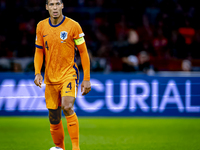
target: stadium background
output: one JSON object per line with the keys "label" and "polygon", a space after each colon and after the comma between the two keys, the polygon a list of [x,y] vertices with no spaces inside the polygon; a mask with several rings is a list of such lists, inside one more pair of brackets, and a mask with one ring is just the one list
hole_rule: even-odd
{"label": "stadium background", "polygon": [[[156,94],[158,98],[158,106],[161,104],[166,91],[169,90],[168,101],[165,105],[177,110],[179,106],[188,107],[194,107],[199,117],[199,94],[194,90],[198,89],[198,79],[200,67],[200,56],[198,53],[200,46],[200,30],[199,17],[200,12],[196,1],[160,0],[123,1],[119,0],[68,0],[63,2],[65,6],[63,14],[74,19],[80,23],[86,36],[85,37],[91,60],[91,71],[93,84],[101,84],[100,87],[94,85],[92,91],[86,98],[89,103],[97,104],[96,100],[99,95],[103,99],[102,110],[106,109],[107,97],[113,97],[107,100],[117,104],[112,107],[129,107],[128,102],[122,102],[124,97],[128,97],[126,101],[134,101],[134,107],[146,107],[147,105],[139,103],[140,99],[134,98],[145,93],[145,88],[141,86],[135,87],[136,92],[132,92],[131,83],[131,78],[136,83],[140,81],[146,81],[149,87],[147,95],[151,97]],[[30,90],[25,94],[22,84],[29,85],[29,87],[35,87],[31,81],[34,77],[34,74],[33,59],[35,47],[35,33],[37,22],[50,16],[45,9],[45,1],[33,0],[16,0],[11,3],[4,0],[0,0],[0,16],[4,23],[1,23],[0,34],[0,69],[1,73],[0,82],[1,86],[0,91],[1,95],[0,110],[10,110],[9,102],[16,101],[15,105],[13,104],[12,109],[19,109],[18,105],[22,106],[23,101],[28,101],[26,106],[32,107],[29,102],[32,98],[36,98],[37,90]],[[157,91],[151,85],[154,79],[158,83]],[[146,98],[142,99],[150,104],[154,98]],[[186,81],[190,83],[189,91],[185,89]],[[188,91],[191,101],[186,104],[187,95]],[[79,55],[77,54],[80,71],[82,71]],[[120,94],[120,89],[127,88],[127,92]],[[44,100],[43,92],[37,97]],[[110,81],[114,87],[110,87],[110,92],[108,89]],[[95,105],[83,104],[86,107],[92,107]],[[170,86],[171,82],[175,84],[174,88]],[[183,105],[179,105],[177,101],[182,101]],[[26,97],[19,100],[20,96]],[[123,88],[122,82],[126,82]],[[177,94],[181,99],[177,100]],[[11,16],[7,15],[12,12]],[[143,114],[148,116],[148,113]]]}
{"label": "stadium background", "polygon": [[[63,14],[72,18],[80,23],[85,33],[85,37],[91,57],[91,68],[92,72],[142,71],[146,71],[145,67],[151,67],[156,71],[179,71],[183,70],[181,65],[183,60],[191,60],[192,68],[188,70],[198,71],[200,65],[198,51],[200,47],[200,27],[199,18],[200,14],[198,2],[194,0],[187,1],[175,0],[131,0],[133,1],[125,0],[66,0],[64,2],[65,6]],[[45,0],[41,1],[37,0],[13,0],[12,3],[5,0],[0,0],[0,16],[2,20],[0,31],[0,70],[5,71],[20,72],[35,71],[32,64],[34,52],[35,31],[37,23],[43,19],[49,17],[48,13],[45,9]],[[122,58],[130,55],[138,56],[139,62],[134,69],[123,65]],[[148,52],[150,64],[146,63],[142,65],[147,58],[143,62],[139,56],[141,51]],[[129,58],[134,62],[138,60],[133,57]],[[131,33],[130,29],[136,31]],[[128,40],[129,35],[132,37]]]}
{"label": "stadium background", "polygon": [[[64,5],[63,14],[79,22],[83,29],[87,45],[91,60],[91,74],[92,90],[87,96],[83,97],[79,94],[75,104],[75,109],[80,119],[82,135],[81,146],[85,149],[90,149],[93,145],[93,149],[169,149],[198,149],[200,146],[198,142],[200,129],[199,117],[200,115],[199,86],[200,56],[198,52],[200,48],[200,11],[198,1],[194,0],[122,0],[64,0]],[[33,59],[35,47],[35,31],[37,23],[43,19],[49,17],[48,13],[45,9],[45,0],[11,0],[13,1],[0,0],[0,16],[1,20],[0,27],[0,131],[1,138],[0,149],[23,149],[27,148],[38,149],[38,147],[46,149],[53,145],[51,138],[45,139],[45,143],[35,144],[40,139],[35,135],[30,140],[28,134],[32,135],[33,133],[27,129],[28,125],[32,128],[37,127],[41,138],[47,138],[49,131],[43,130],[48,128],[47,111],[45,107],[44,91],[45,85],[40,89],[35,86],[33,82],[34,76]],[[81,116],[101,116],[106,117],[95,119]],[[114,127],[109,128],[102,123],[105,121]],[[77,54],[80,71],[82,71],[79,55]],[[114,135],[120,131],[121,136],[114,139]],[[40,122],[46,124],[45,128],[36,124]],[[110,133],[110,137],[103,133],[98,132],[103,131]],[[17,134],[21,134],[26,138],[18,138]],[[87,137],[91,139],[97,139],[87,142]],[[145,145],[142,139],[149,141]],[[94,136],[90,135],[91,130],[93,130]],[[20,122],[24,122],[27,126],[23,126]],[[45,116],[45,118],[36,118],[39,116]],[[168,116],[177,118],[171,120]],[[29,144],[20,144],[28,141]],[[107,139],[107,143],[101,138]],[[161,119],[157,117],[166,117]],[[88,127],[88,121],[91,123]]]}

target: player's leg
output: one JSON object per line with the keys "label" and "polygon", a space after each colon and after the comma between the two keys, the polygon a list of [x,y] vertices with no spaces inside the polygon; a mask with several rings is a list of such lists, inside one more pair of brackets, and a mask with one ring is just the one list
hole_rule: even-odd
{"label": "player's leg", "polygon": [[51,134],[54,144],[58,147],[60,147],[65,150],[64,141],[64,131],[61,118],[61,99],[59,90],[58,86],[51,85],[47,85],[45,91],[46,104],[49,111],[49,112],[50,130]]}
{"label": "player's leg", "polygon": [[79,147],[79,125],[77,116],[73,109],[75,98],[73,97],[68,96],[64,96],[63,98],[62,96],[62,103],[63,111],[65,115],[67,122],[68,133],[69,133],[71,140],[72,144],[72,148],[73,150],[77,150],[81,149]]}
{"label": "player's leg", "polygon": [[61,118],[61,107],[59,107],[59,108],[55,110],[51,109],[49,109],[49,113],[50,129],[51,135],[55,145],[58,147],[60,147],[64,149],[65,149],[64,142],[64,131]]}
{"label": "player's leg", "polygon": [[79,145],[79,125],[77,116],[73,109],[75,100],[77,93],[77,85],[75,80],[70,80],[65,83],[61,92],[62,100],[61,99],[62,104],[62,108],[66,118],[67,122],[68,133],[69,133],[71,139],[72,145],[72,149],[75,150],[80,150]]}

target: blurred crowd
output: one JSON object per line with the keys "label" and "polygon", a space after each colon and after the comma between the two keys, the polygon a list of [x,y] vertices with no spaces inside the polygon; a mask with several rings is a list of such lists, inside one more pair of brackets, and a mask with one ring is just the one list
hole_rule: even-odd
{"label": "blurred crowd", "polygon": [[[200,63],[200,56],[198,52],[200,48],[200,6],[196,0],[109,0],[63,0],[64,4],[63,14],[79,22],[85,34],[85,38],[91,60],[91,72],[113,72],[117,71],[130,72],[137,72],[152,73],[156,71],[199,71]],[[10,1],[4,0],[0,0],[0,16],[1,20],[0,27],[0,71],[13,71],[15,72],[34,71],[33,62],[35,47],[35,35],[37,23],[42,20],[50,16],[45,9],[45,0],[14,0]],[[81,70],[80,58],[77,62]]]}

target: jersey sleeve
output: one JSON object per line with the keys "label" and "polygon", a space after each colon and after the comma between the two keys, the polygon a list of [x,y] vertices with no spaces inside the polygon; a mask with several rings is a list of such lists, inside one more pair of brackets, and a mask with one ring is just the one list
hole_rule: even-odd
{"label": "jersey sleeve", "polygon": [[84,43],[80,45],[77,45],[77,47],[79,51],[81,59],[81,63],[83,68],[84,76],[83,80],[89,81],[90,79],[90,61],[89,56],[87,50],[86,44]]}
{"label": "jersey sleeve", "polygon": [[73,37],[74,39],[78,39],[84,36],[85,35],[82,30],[81,25],[80,27],[79,23],[75,22],[74,28],[74,32]]}
{"label": "jersey sleeve", "polygon": [[41,26],[41,23],[38,23],[36,30],[36,35],[35,46],[40,49],[43,49],[43,38]]}

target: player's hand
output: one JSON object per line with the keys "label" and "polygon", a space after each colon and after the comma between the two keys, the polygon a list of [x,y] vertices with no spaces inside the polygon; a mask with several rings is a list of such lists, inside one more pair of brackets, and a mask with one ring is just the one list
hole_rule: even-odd
{"label": "player's hand", "polygon": [[81,85],[81,89],[82,95],[85,95],[91,91],[91,85],[90,81],[86,81],[84,79]]}
{"label": "player's hand", "polygon": [[35,84],[41,88],[42,83],[43,79],[42,75],[40,74],[36,74],[34,81]]}

